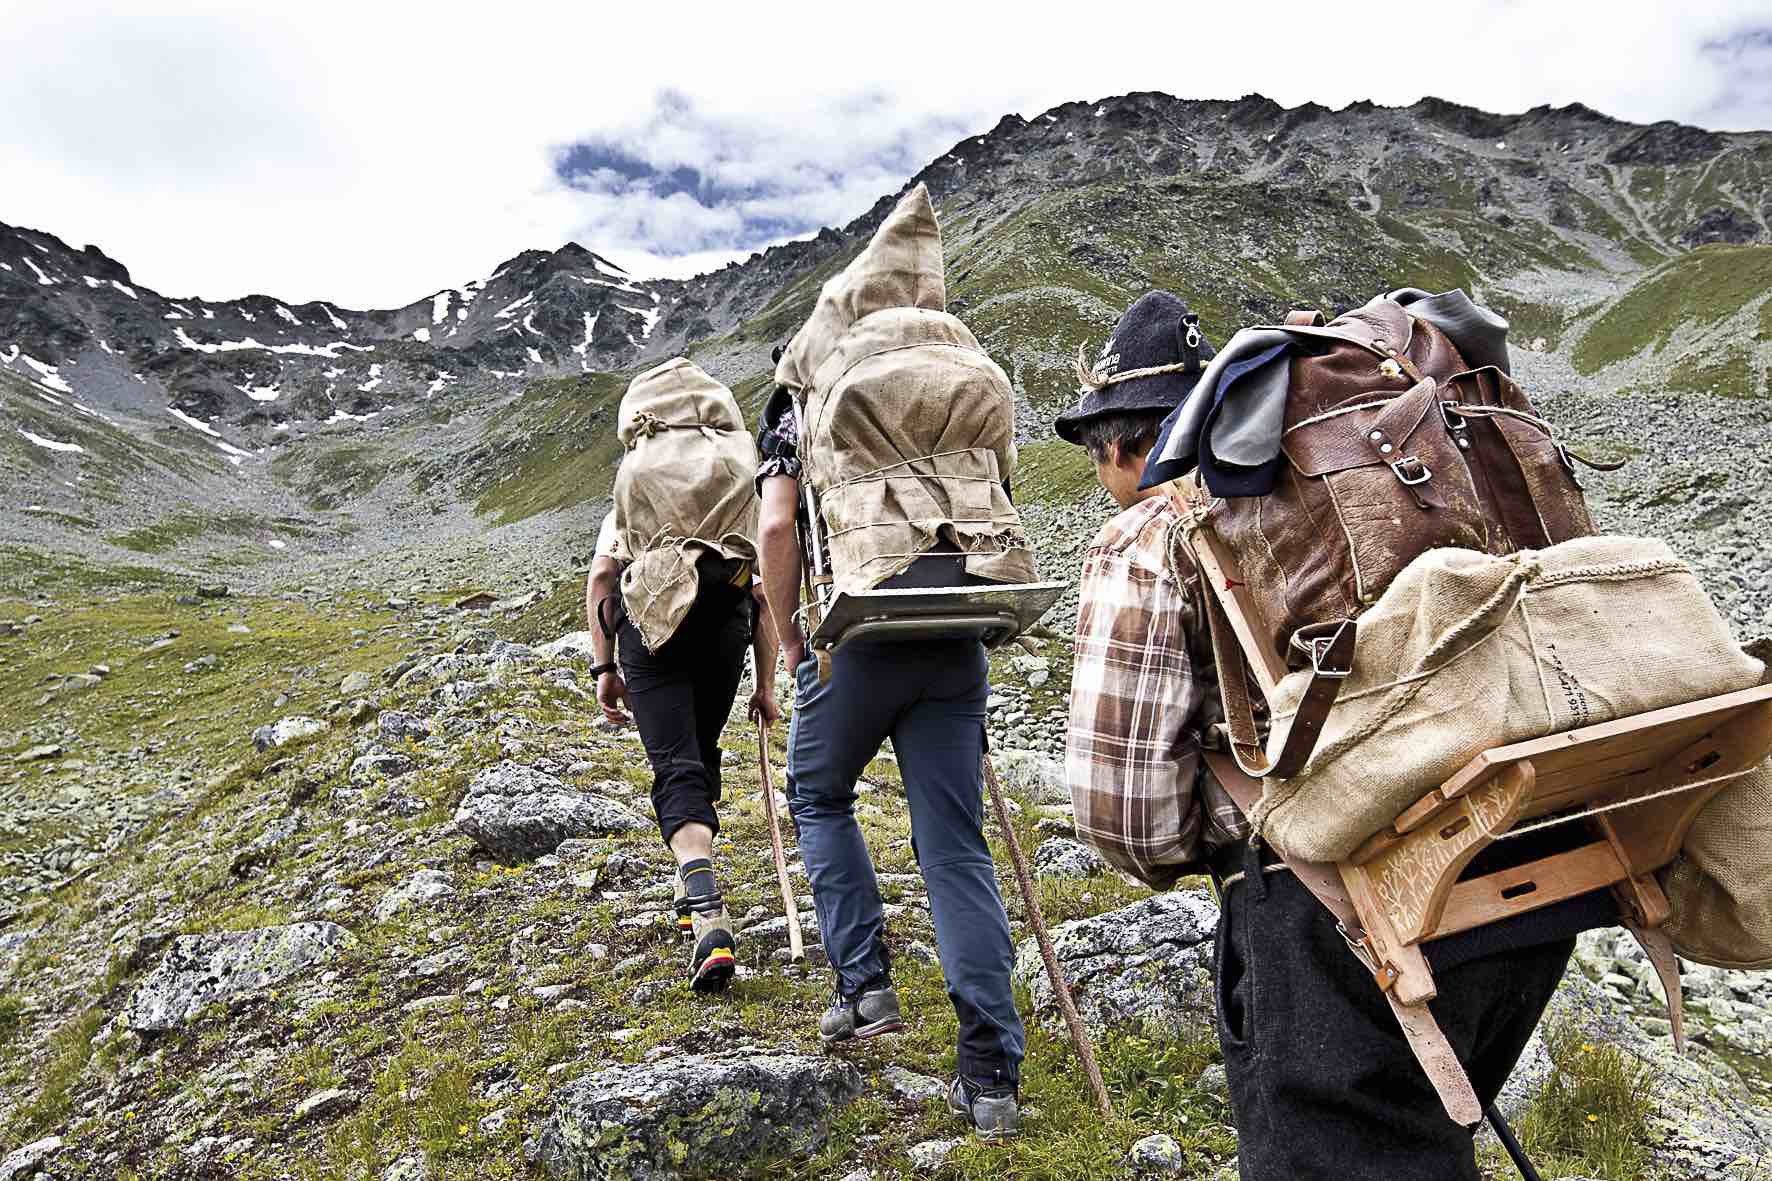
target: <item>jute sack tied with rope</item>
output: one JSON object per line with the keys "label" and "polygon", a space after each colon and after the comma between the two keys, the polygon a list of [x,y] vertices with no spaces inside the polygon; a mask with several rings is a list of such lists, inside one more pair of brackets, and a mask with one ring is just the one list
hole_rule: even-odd
{"label": "jute sack tied with rope", "polygon": [[[1755,686],[1765,667],[1741,650],[1690,568],[1657,539],[1607,536],[1577,538],[1554,546],[1499,556],[1461,549],[1431,549],[1412,561],[1361,619],[1352,666],[1309,763],[1292,779],[1269,780],[1253,820],[1261,834],[1290,856],[1309,861],[1339,861],[1478,754],[1493,746],[1538,737]],[[1308,670],[1284,677],[1274,695],[1269,754],[1278,753],[1309,678]]]}
{"label": "jute sack tied with rope", "polygon": [[759,459],[732,392],[681,356],[638,375],[630,384],[618,409],[618,436],[626,451],[617,472],[614,489],[616,523],[623,546],[632,559],[621,578],[623,607],[649,649],[655,651],[671,638],[697,597],[696,561],[702,551],[716,551],[725,557],[754,561],[759,508],[753,485]]}
{"label": "jute sack tied with rope", "polygon": [[[1679,856],[1659,873],[1659,881],[1670,902],[1671,916],[1663,926],[1680,956],[1717,967],[1756,970],[1772,967],[1772,761],[1725,786],[1699,813],[1687,834]],[[1748,646],[1749,654],[1765,660],[1772,657],[1772,639]],[[1772,683],[1771,666],[1764,679]]]}
{"label": "jute sack tied with rope", "polygon": [[943,544],[964,554],[967,574],[1004,583],[1032,582],[1037,576],[1022,524],[1003,487],[1015,467],[1013,390],[1007,378],[962,322],[946,312],[941,236],[926,187],[918,184],[901,199],[861,254],[823,287],[816,309],[785,349],[775,378],[801,398],[800,447],[804,475],[819,497],[835,591],[867,591],[904,570],[918,557]]}

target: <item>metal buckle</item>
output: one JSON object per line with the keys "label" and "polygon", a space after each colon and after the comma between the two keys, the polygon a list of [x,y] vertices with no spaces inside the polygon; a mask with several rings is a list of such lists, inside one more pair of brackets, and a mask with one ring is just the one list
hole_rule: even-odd
{"label": "metal buckle", "polygon": [[1442,400],[1438,404],[1445,429],[1450,433],[1456,433],[1468,429],[1468,422],[1465,416],[1457,409],[1458,403],[1452,401]]}
{"label": "metal buckle", "polygon": [[1324,661],[1336,644],[1341,640],[1344,633],[1352,624],[1352,620],[1344,620],[1334,633],[1327,636],[1309,639],[1307,645],[1314,676],[1332,679],[1344,679],[1351,674],[1351,660],[1341,668],[1325,667]]}
{"label": "metal buckle", "polygon": [[1348,931],[1346,927],[1338,922],[1336,929],[1351,951],[1367,970],[1376,976],[1379,970],[1375,956],[1366,937],[1362,934],[1358,937]]}
{"label": "metal buckle", "polygon": [[[1415,486],[1428,482],[1432,477],[1432,471],[1415,456],[1408,456],[1390,463],[1389,467],[1404,486]],[[1412,465],[1419,470],[1419,475],[1413,479],[1405,475],[1403,468],[1407,465]]]}

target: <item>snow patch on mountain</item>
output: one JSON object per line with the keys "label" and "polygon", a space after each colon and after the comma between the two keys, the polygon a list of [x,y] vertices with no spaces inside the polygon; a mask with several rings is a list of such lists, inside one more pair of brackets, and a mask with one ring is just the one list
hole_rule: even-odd
{"label": "snow patch on mountain", "polygon": [[56,452],[81,454],[85,452],[85,448],[72,442],[63,442],[37,435],[27,429],[19,428],[18,433],[32,443],[44,449]]}

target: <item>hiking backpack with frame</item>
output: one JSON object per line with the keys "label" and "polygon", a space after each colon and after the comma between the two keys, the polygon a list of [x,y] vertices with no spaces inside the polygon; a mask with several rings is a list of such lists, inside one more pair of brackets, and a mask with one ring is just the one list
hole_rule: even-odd
{"label": "hiking backpack with frame", "polygon": [[[1202,580],[1225,713],[1223,750],[1207,752],[1207,766],[1260,833],[1264,791],[1304,770],[1355,659],[1358,619],[1418,555],[1440,546],[1502,554],[1547,547],[1592,533],[1571,456],[1501,368],[1468,369],[1449,338],[1393,300],[1382,298],[1328,324],[1318,312],[1295,312],[1277,329],[1296,339],[1277,482],[1269,497],[1216,498],[1192,478],[1169,484]],[[1483,1115],[1467,1075],[1427,1006],[1436,990],[1423,945],[1602,889],[1617,896],[1623,923],[1639,939],[1666,993],[1676,1045],[1683,1044],[1678,963],[1662,926],[1670,910],[1655,873],[1675,859],[1694,817],[1729,781],[1749,773],[1772,752],[1772,684],[1741,689],[1483,750],[1342,858],[1315,862],[1274,850],[1335,919],[1352,953],[1371,972],[1450,1117],[1472,1127]],[[1586,826],[1586,837],[1535,861],[1465,876],[1477,854],[1507,836],[1570,823]],[[1294,666],[1297,708],[1283,737],[1263,750],[1255,718],[1258,705],[1273,701]]]}
{"label": "hiking backpack with frame", "polygon": [[830,654],[849,642],[975,638],[988,648],[1003,645],[1034,624],[1059,599],[1064,583],[1037,579],[1031,552],[1006,487],[1015,463],[1013,390],[1006,377],[960,320],[947,313],[941,237],[927,189],[920,183],[904,195],[860,254],[824,286],[809,320],[777,355],[776,382],[790,395],[798,424],[808,645],[828,677]]}

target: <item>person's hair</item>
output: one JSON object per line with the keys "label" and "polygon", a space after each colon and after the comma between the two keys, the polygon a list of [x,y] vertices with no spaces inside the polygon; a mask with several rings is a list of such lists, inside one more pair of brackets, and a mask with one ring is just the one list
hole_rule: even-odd
{"label": "person's hair", "polygon": [[1166,414],[1163,410],[1135,410],[1109,413],[1085,420],[1077,428],[1080,441],[1096,464],[1103,463],[1109,459],[1112,444],[1118,444],[1121,455],[1137,455],[1145,453],[1155,443],[1159,428]]}

